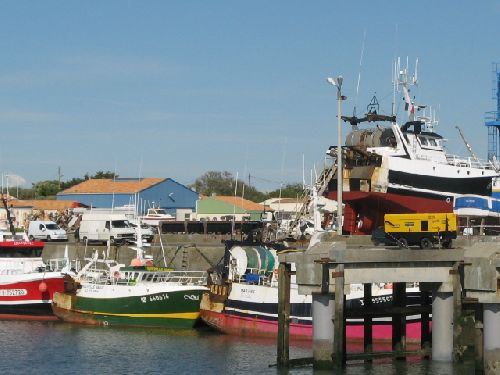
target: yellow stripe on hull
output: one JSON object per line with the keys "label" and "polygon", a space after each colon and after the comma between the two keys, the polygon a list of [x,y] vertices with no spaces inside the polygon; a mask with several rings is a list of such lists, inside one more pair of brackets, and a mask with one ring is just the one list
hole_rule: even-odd
{"label": "yellow stripe on hull", "polygon": [[127,317],[136,318],[159,318],[178,319],[182,319],[195,320],[200,316],[200,312],[182,313],[158,314],[120,314],[101,312],[90,311],[78,310],[73,311],[84,314],[102,315],[111,316]]}

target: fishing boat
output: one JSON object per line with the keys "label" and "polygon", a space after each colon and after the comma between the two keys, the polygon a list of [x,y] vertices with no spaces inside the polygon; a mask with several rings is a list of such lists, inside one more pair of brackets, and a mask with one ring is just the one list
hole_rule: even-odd
{"label": "fishing boat", "polygon": [[[277,251],[294,251],[285,249],[279,244],[270,244],[228,241],[226,244],[224,262],[210,276],[209,291],[203,294],[201,305],[201,319],[211,327],[220,332],[232,335],[268,338],[276,338],[278,327],[278,289],[277,270],[278,264]],[[311,340],[313,331],[312,322],[312,296],[299,294],[295,276],[291,276],[290,305],[290,338],[294,340]],[[392,303],[392,285],[372,285],[372,306],[381,311]],[[390,341],[392,337],[392,319],[382,315],[373,319],[373,341]],[[346,311],[351,315],[355,315],[356,311],[361,311],[363,307],[364,290],[362,285],[351,285],[351,290],[346,297]],[[346,335],[348,340],[362,340],[364,336],[363,319],[347,319]],[[407,337],[409,341],[420,341],[420,316],[407,316]],[[421,298],[418,286],[408,286],[407,291],[407,306],[417,305]]]}
{"label": "fishing boat", "polygon": [[149,327],[192,328],[199,317],[200,311],[200,301],[202,293],[206,291],[206,271],[178,271],[165,267],[155,267],[150,257],[144,255],[144,250],[139,246],[131,248],[137,252],[137,257],[133,259],[130,265],[119,264],[113,260],[106,259],[104,254],[101,258],[96,251],[93,256],[77,275],[74,280],[78,283],[78,288],[71,292],[55,293],[52,307],[55,315],[63,321],[84,324],[105,326],[112,325]]}
{"label": "fishing boat", "polygon": [[[332,146],[326,153],[337,160],[337,147],[342,146],[343,161],[343,201],[345,205],[343,224],[343,231],[347,234],[371,234],[376,227],[383,225],[383,217],[385,213],[452,212],[454,199],[463,195],[472,195],[480,197],[491,197],[492,179],[500,175],[499,163],[495,160],[485,162],[477,158],[461,133],[463,139],[470,153],[470,157],[461,157],[449,154],[445,149],[445,139],[435,131],[436,121],[432,111],[422,115],[416,114],[427,106],[415,104],[415,98],[410,95],[410,87],[417,84],[417,75],[409,76],[408,68],[401,69],[399,62],[394,67],[394,95],[402,91],[407,118],[403,124],[398,123],[393,109],[390,115],[381,114],[378,99],[374,96],[367,107],[367,112],[363,117],[351,116],[341,116],[342,120],[351,125],[352,131],[347,135],[345,145]],[[337,199],[337,170],[328,184],[326,196],[331,199]]]}
{"label": "fishing boat", "polygon": [[5,196],[2,195],[2,200],[7,213],[7,220],[9,224],[10,231],[0,231],[0,319],[39,320],[56,320],[57,318],[52,314],[51,305],[54,293],[65,291],[71,287],[70,277],[66,275],[69,270],[65,269],[58,271],[53,270],[43,262],[42,257],[44,242],[38,241],[30,241],[25,232],[16,232],[12,223]]}

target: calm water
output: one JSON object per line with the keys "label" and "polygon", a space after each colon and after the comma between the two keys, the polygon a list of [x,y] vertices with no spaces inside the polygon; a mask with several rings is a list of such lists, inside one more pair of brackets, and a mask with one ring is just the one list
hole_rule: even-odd
{"label": "calm water", "polygon": [[[174,330],[79,326],[57,322],[30,322],[0,321],[0,374],[114,374],[252,374],[288,374],[292,375],[313,374],[326,374],[331,372],[314,372],[311,367],[306,367],[284,371],[268,366],[276,361],[276,347],[274,342],[236,338],[214,333],[207,329],[199,330]],[[436,374],[474,374],[473,368],[463,365],[454,366],[426,361],[417,361],[410,363],[405,362],[349,365],[342,374],[349,375]],[[301,347],[293,346],[290,351],[291,358],[311,357],[311,348],[306,345]]]}

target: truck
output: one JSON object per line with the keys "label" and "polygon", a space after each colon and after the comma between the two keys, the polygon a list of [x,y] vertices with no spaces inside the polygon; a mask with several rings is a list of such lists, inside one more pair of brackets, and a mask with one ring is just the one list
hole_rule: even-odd
{"label": "truck", "polygon": [[130,225],[127,217],[122,214],[97,214],[90,213],[86,214],[83,214],[77,234],[77,239],[84,242],[88,241],[105,242],[110,241],[111,244],[118,244],[135,241],[136,237],[136,231],[134,227]]}
{"label": "truck", "polygon": [[415,213],[411,214],[388,214],[384,215],[384,227],[385,235],[387,239],[396,243],[401,248],[408,248],[408,246],[418,245],[422,249],[427,249],[432,248],[434,244],[439,244],[444,248],[451,248],[453,239],[457,239],[457,216],[452,213]]}

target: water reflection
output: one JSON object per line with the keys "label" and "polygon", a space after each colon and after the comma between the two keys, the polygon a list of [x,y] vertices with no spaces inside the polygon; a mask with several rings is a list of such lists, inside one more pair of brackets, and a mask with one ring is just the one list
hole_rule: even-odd
{"label": "water reflection", "polygon": [[[331,371],[314,371],[310,366],[285,370],[269,366],[276,363],[276,343],[272,340],[265,340],[235,337],[215,333],[209,329],[189,330],[79,326],[57,322],[28,322],[0,321],[0,344],[3,349],[0,353],[0,374],[107,374],[254,374],[292,375],[319,374],[331,374]],[[461,364],[455,365],[417,360],[412,362],[398,361],[391,362],[387,360],[370,363],[349,364],[340,374],[347,375],[380,375],[401,374],[418,375],[431,374],[442,375],[455,374],[462,375],[474,373],[472,367]],[[290,345],[290,358],[302,358],[311,356],[311,344],[307,342],[301,342]]]}

